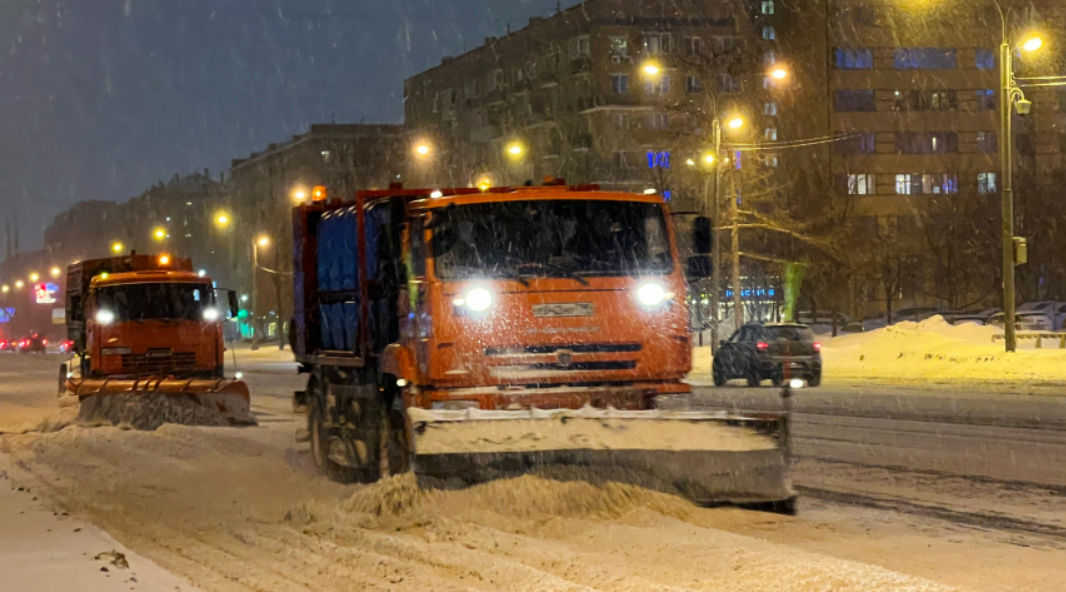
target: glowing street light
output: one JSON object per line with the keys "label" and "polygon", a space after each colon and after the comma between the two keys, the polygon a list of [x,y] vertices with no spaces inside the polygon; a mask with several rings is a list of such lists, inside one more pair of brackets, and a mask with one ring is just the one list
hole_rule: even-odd
{"label": "glowing street light", "polygon": [[302,202],[306,200],[308,195],[306,189],[302,187],[298,187],[293,189],[292,194],[291,194],[294,201],[298,203]]}
{"label": "glowing street light", "polygon": [[690,158],[686,160],[686,164],[687,166],[692,167],[696,164],[694,159]]}
{"label": "glowing street light", "polygon": [[17,280],[15,283],[15,289],[19,289],[23,288],[25,284],[22,280]]}
{"label": "glowing street light", "polygon": [[782,81],[786,79],[789,75],[788,70],[782,67],[778,67],[770,72],[770,76],[774,79],[778,81]]}
{"label": "glowing street light", "polygon": [[482,191],[486,191],[492,187],[492,182],[491,178],[487,177],[481,177],[477,182],[477,187]]}
{"label": "glowing street light", "polygon": [[30,281],[34,283],[38,282],[40,278],[40,277],[39,273],[34,272],[29,275],[29,277]]}
{"label": "glowing street light", "polygon": [[10,290],[10,286],[6,285],[2,285],[4,286],[0,287],[0,292],[7,294]]}
{"label": "glowing street light", "polygon": [[54,277],[59,277],[62,271],[58,266],[53,266],[50,271],[51,276]]}
{"label": "glowing street light", "polygon": [[414,152],[420,157],[427,157],[431,153],[432,149],[430,145],[426,142],[418,142],[414,148]]}
{"label": "glowing street light", "polygon": [[1023,43],[1021,47],[1026,51],[1031,52],[1039,50],[1043,45],[1043,41],[1040,37],[1034,36]]}
{"label": "glowing street light", "polygon": [[661,73],[662,69],[657,63],[653,62],[646,62],[642,68],[643,73],[647,75],[652,77],[657,76]]}
{"label": "glowing street light", "polygon": [[516,158],[520,157],[524,154],[525,150],[522,144],[515,142],[509,144],[506,150],[509,156]]}
{"label": "glowing street light", "polygon": [[153,230],[152,236],[158,243],[166,239],[167,233],[165,229],[161,227],[158,227]]}
{"label": "glowing street light", "polygon": [[215,218],[215,223],[220,227],[224,227],[228,226],[231,220],[228,214],[224,213],[218,213]]}
{"label": "glowing street light", "polygon": [[170,264],[171,260],[170,256],[165,254],[160,256],[158,260],[159,264],[163,266],[167,266]]}
{"label": "glowing street light", "polygon": [[733,130],[738,130],[744,127],[745,123],[741,117],[734,117],[727,122],[728,127]]}
{"label": "glowing street light", "polygon": [[270,242],[270,238],[264,235],[257,238],[256,243],[259,247],[265,247],[269,246]]}
{"label": "glowing street light", "polygon": [[716,159],[715,155],[713,153],[709,153],[705,155],[703,160],[706,164],[711,165],[715,163]]}
{"label": "glowing street light", "polygon": [[125,251],[125,246],[120,242],[117,241],[112,243],[111,247],[112,253],[119,254]]}

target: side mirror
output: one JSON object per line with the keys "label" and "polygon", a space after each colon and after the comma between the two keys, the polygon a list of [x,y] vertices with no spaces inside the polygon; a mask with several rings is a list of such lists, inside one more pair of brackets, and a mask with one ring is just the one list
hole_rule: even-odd
{"label": "side mirror", "polygon": [[230,318],[236,319],[239,315],[239,303],[236,291],[231,290],[227,290],[228,301],[230,313]]}
{"label": "side mirror", "polygon": [[714,265],[713,261],[708,255],[696,255],[688,258],[687,278],[690,282],[708,278],[713,275]]}
{"label": "side mirror", "polygon": [[694,220],[693,233],[693,241],[694,250],[697,255],[707,255],[711,253],[713,249],[713,231],[711,218],[705,217],[698,217]]}

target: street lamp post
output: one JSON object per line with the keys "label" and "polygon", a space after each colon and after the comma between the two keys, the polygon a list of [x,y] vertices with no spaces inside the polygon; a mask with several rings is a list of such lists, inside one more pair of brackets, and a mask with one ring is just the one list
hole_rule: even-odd
{"label": "street lamp post", "polygon": [[267,247],[270,243],[270,239],[265,236],[259,236],[253,243],[252,288],[251,304],[252,332],[252,341],[251,348],[253,351],[259,349],[259,339],[260,335],[259,326],[258,301],[258,272],[259,268],[258,257],[260,247]]}
{"label": "street lamp post", "polygon": [[1012,136],[1013,72],[1012,56],[1006,28],[1006,20],[1004,16],[1003,21],[1003,35],[1000,50],[1001,69],[1000,84],[1001,93],[1000,100],[1000,138],[1001,170],[1003,174],[1001,201],[1002,217],[1002,243],[1003,301],[1005,327],[1005,349],[1009,352],[1016,351],[1015,310],[1015,272],[1014,237]]}
{"label": "street lamp post", "polygon": [[[1024,94],[1014,79],[1012,50],[1008,28],[1007,14],[997,0],[993,0],[1001,18],[1000,73],[1000,93],[999,100],[1000,122],[1000,148],[1002,181],[1001,196],[1002,226],[1002,254],[1004,329],[1005,351],[1016,352],[1017,344],[1015,321],[1016,309],[1015,269],[1017,262],[1014,217],[1013,184],[1013,160],[1012,109],[1016,101],[1021,105],[1025,100]],[[1032,37],[1020,46],[1026,51],[1035,51],[1043,45],[1039,37]]]}

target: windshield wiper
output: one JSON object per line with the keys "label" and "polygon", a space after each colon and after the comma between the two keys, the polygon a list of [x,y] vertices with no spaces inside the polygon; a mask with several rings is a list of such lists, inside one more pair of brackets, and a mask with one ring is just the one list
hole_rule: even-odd
{"label": "windshield wiper", "polygon": [[579,275],[574,271],[555,264],[545,263],[528,262],[518,264],[514,267],[520,277],[524,268],[530,268],[544,270],[551,270],[563,276],[574,280],[585,286],[589,285],[588,280]]}

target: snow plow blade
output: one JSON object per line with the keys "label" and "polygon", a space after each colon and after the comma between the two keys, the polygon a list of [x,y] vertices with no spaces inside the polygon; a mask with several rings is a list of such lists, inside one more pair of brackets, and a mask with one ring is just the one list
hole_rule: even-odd
{"label": "snow plow blade", "polygon": [[[147,419],[147,424],[166,423],[179,423],[195,425],[256,425],[250,410],[250,395],[247,385],[243,381],[228,379],[184,379],[152,377],[135,379],[70,379],[66,381],[67,392],[82,401],[82,419],[105,419],[117,424],[130,421],[136,425],[136,421],[128,418],[140,419],[146,414],[134,407],[154,407],[149,413],[156,416]],[[144,429],[153,429],[159,425],[149,425]]]}
{"label": "snow plow blade", "polygon": [[541,472],[550,477],[622,481],[683,496],[699,504],[773,504],[789,510],[795,495],[789,479],[786,418],[779,415],[736,415],[720,412],[662,411],[627,411],[586,408],[579,410],[557,410],[489,411],[473,409],[459,411],[408,409],[415,446],[415,471],[419,474],[446,480],[458,479],[473,483],[528,472]]}

